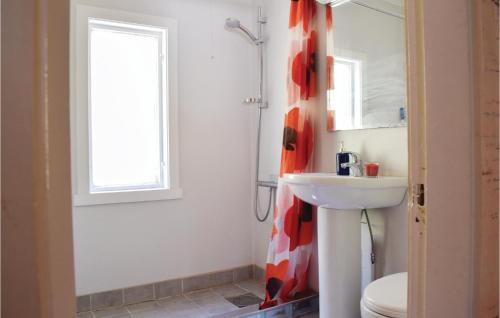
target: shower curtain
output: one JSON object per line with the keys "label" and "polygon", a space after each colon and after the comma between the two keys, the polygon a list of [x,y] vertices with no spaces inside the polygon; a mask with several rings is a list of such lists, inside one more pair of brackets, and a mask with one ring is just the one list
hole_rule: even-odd
{"label": "shower curtain", "polygon": [[[317,9],[315,0],[291,0],[289,24],[290,43],[288,63],[288,104],[285,113],[280,175],[287,173],[299,173],[311,170],[314,141],[311,112],[316,103],[316,66],[317,32],[316,27]],[[278,185],[274,218],[266,268],[266,298],[261,307],[266,308],[291,300],[307,290],[309,263],[313,247],[312,243],[315,224],[315,208],[309,204],[300,200],[294,196],[287,185],[280,181]]]}

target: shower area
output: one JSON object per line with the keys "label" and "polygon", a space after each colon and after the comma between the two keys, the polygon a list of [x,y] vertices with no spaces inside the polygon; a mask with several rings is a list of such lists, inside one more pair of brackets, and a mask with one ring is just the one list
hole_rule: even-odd
{"label": "shower area", "polygon": [[[266,42],[264,35],[264,27],[267,21],[267,17],[263,16],[262,7],[257,7],[257,25],[258,33],[256,37],[247,27],[243,26],[239,20],[235,18],[227,18],[225,24],[226,28],[242,32],[248,39],[253,44],[257,47],[258,55],[257,75],[258,83],[258,95],[255,97],[249,97],[244,99],[244,104],[255,105],[257,110],[256,142],[255,147],[255,179],[253,207],[256,220],[262,223],[267,220],[274,206],[275,191],[277,187],[277,180],[268,180],[264,181],[260,179],[260,155],[262,131],[263,110],[267,109],[269,105],[264,96],[264,71],[265,73],[264,49]],[[261,188],[265,188],[269,189],[269,195],[265,207],[263,216],[260,216],[260,206],[259,193]]]}
{"label": "shower area", "polygon": [[[272,52],[287,52],[287,18],[278,13],[289,7],[257,1],[195,0],[144,1],[122,0],[73,0],[71,4],[71,100],[73,219],[77,303],[79,317],[214,317],[231,312],[251,316],[265,297],[264,272],[273,216],[281,150],[283,107],[286,103],[286,57]],[[129,152],[135,145],[135,136],[147,133],[156,134],[153,139],[165,148],[159,152],[160,173],[153,179],[152,195],[142,193],[141,188],[118,185],[106,190],[101,180],[110,180],[113,171],[122,178],[130,172],[118,168],[141,157]],[[135,98],[130,92],[140,88],[141,83],[132,81],[128,89],[118,85],[129,71],[137,77],[149,75],[133,68],[133,63],[118,64],[123,60],[143,55],[151,44],[159,58],[154,63],[141,65],[142,70],[157,67],[164,75],[156,76],[160,89],[160,104],[153,104],[150,117],[142,117],[148,108],[144,104],[136,114],[129,101]],[[317,296],[305,298],[299,315],[317,310]],[[160,119],[160,130],[149,130],[137,123],[129,124],[126,120],[143,120],[148,126],[155,117]],[[107,133],[125,137],[124,142],[105,144]],[[162,185],[168,185],[175,192],[161,194]],[[272,310],[291,312],[291,305]],[[143,169],[135,174],[136,178],[147,176]],[[110,107],[117,98],[121,101],[115,108]],[[281,26],[271,33],[269,26]],[[85,98],[85,84],[91,93]],[[120,95],[106,99],[110,92]],[[272,83],[267,83],[271,71],[273,75]],[[80,105],[93,104],[88,110]]]}

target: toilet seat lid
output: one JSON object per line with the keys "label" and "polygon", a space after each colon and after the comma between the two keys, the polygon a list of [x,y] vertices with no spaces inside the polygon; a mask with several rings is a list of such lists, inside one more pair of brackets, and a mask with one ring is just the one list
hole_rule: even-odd
{"label": "toilet seat lid", "polygon": [[382,315],[395,318],[405,318],[407,315],[407,273],[399,273],[386,276],[371,283],[365,288],[363,295],[363,301],[366,307],[371,310]]}

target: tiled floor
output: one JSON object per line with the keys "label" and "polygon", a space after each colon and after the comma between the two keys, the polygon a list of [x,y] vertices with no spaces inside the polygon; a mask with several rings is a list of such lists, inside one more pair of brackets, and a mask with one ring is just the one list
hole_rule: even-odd
{"label": "tiled floor", "polygon": [[78,314],[78,318],[182,318],[204,318],[231,312],[238,310],[238,307],[229,302],[226,298],[229,298],[251,293],[262,299],[264,296],[264,284],[256,281],[251,280],[228,285],[221,286],[194,292],[183,295],[171,297],[157,301],[142,303],[119,308],[83,313]]}
{"label": "tiled floor", "polygon": [[319,313],[310,313],[312,314],[308,314],[301,316],[299,317],[301,318],[317,318],[321,317],[319,315]]}

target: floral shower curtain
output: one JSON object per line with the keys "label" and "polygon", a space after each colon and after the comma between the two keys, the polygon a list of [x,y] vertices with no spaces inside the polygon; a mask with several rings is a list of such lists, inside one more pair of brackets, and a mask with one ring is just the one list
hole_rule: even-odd
{"label": "floral shower curtain", "polygon": [[[314,141],[311,112],[316,102],[316,66],[317,32],[316,25],[317,9],[315,0],[291,0],[290,7],[289,29],[290,35],[290,52],[288,62],[288,105],[286,109],[283,138],[280,174],[305,172],[311,170]],[[309,204],[300,200],[293,195],[288,186],[280,181],[278,186],[274,219],[266,269],[266,299],[261,307],[265,308],[288,301],[296,297],[307,289],[309,262],[313,248],[312,244],[315,221],[315,208]]]}

